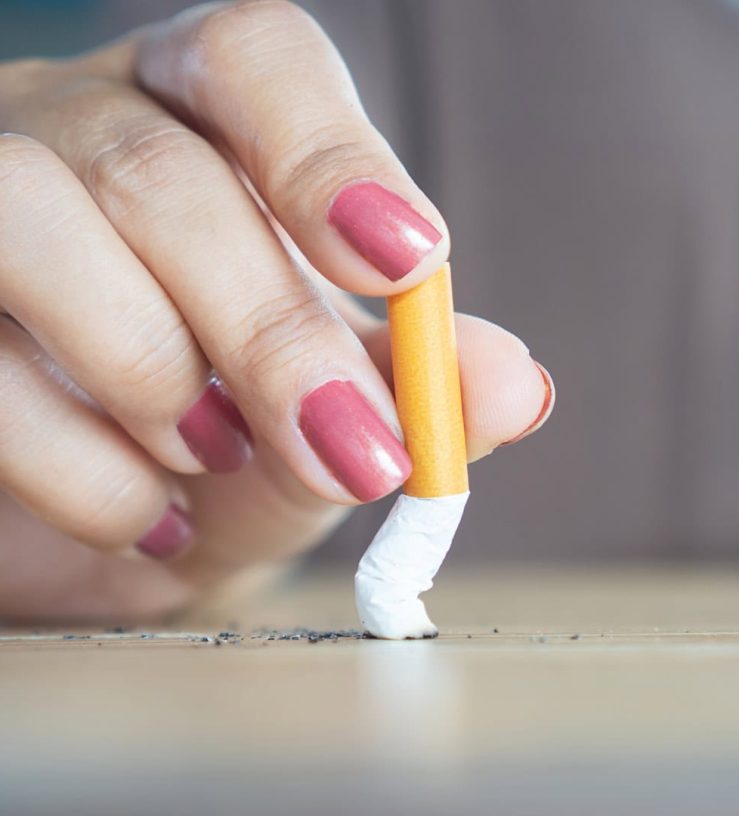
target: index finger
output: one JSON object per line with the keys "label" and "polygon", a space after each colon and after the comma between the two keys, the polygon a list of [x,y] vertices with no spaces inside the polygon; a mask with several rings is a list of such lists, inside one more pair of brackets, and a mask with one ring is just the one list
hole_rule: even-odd
{"label": "index finger", "polygon": [[204,125],[233,154],[260,196],[314,267],[336,284],[357,294],[384,296],[412,287],[436,270],[449,254],[448,232],[440,213],[410,178],[398,158],[365,115],[346,67],[329,38],[309,15],[289,2],[269,2],[198,6],[144,34],[138,51],[137,70],[142,85],[176,110]]}

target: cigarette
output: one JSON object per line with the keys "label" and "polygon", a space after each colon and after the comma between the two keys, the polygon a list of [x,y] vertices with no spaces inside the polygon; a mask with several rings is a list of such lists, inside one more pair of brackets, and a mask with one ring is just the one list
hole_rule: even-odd
{"label": "cigarette", "polygon": [[364,630],[378,638],[395,639],[435,637],[438,633],[418,595],[429,588],[451,545],[469,495],[466,448],[455,334],[450,267],[446,264],[418,287],[388,298],[388,307],[396,403],[413,469],[397,501],[359,563],[355,578],[355,592],[358,615]]}

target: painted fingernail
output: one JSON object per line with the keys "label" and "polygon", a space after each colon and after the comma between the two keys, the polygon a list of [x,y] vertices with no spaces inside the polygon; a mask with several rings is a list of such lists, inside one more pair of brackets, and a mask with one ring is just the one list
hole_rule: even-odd
{"label": "painted fingernail", "polygon": [[189,516],[185,511],[172,503],[160,519],[136,544],[137,550],[150,557],[161,560],[171,559],[183,554],[192,545],[193,531]]}
{"label": "painted fingernail", "polygon": [[252,457],[253,449],[253,440],[250,430],[230,396],[220,381],[214,378],[202,396],[187,412],[178,423],[177,427],[182,437],[191,451],[211,473],[222,473],[235,472]]}
{"label": "painted fingernail", "polygon": [[556,397],[555,387],[551,375],[539,362],[533,361],[541,373],[545,386],[545,395],[542,407],[537,417],[532,424],[525,429],[522,433],[510,440],[500,445],[499,447],[512,444],[521,440],[529,436],[541,428],[548,419],[553,410]]}
{"label": "painted fingernail", "polygon": [[318,456],[341,483],[362,502],[371,501],[385,495],[401,485],[408,477],[412,468],[410,458],[400,442],[366,399],[352,383],[333,379],[311,392],[303,399],[300,410],[299,425],[304,436]]}
{"label": "painted fingernail", "polygon": [[334,199],[329,209],[328,220],[356,251],[391,281],[397,281],[413,270],[418,264],[441,240],[442,235],[435,227],[418,213],[402,198],[375,182],[355,182],[342,189]]}

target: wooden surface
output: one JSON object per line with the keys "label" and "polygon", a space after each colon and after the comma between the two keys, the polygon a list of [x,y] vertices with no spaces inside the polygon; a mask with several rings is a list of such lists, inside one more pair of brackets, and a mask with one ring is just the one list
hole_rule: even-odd
{"label": "wooden surface", "polygon": [[[350,574],[289,580],[242,620],[244,603],[178,623],[178,629],[116,633],[0,631],[0,699],[3,705],[0,754],[0,814],[33,814],[305,814],[448,813],[545,814],[735,814],[739,809],[739,582],[733,570],[611,570],[567,572],[533,570],[471,575],[443,574],[427,600],[443,635],[436,641],[395,643],[347,638],[319,641],[265,639],[273,628],[281,635],[298,627],[322,630],[355,627]],[[216,638],[227,627],[242,637]]]}

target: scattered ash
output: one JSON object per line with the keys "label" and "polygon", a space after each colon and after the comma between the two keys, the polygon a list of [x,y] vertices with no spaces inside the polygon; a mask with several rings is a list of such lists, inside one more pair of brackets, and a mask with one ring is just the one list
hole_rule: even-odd
{"label": "scattered ash", "polygon": [[370,635],[354,629],[350,630],[336,630],[322,631],[303,628],[298,628],[290,631],[272,630],[262,630],[254,632],[250,635],[250,639],[268,641],[306,641],[313,644],[324,641],[337,642],[342,639],[360,640],[365,639],[371,639]]}
{"label": "scattered ash", "polygon": [[218,633],[218,634],[214,639],[216,647],[225,644],[238,644],[242,642],[244,638],[244,636],[238,632],[226,630]]}
{"label": "scattered ash", "polygon": [[[374,639],[372,635],[356,629],[328,630],[317,630],[305,628],[298,628],[291,630],[264,629],[255,631],[248,636],[229,629],[214,634],[192,633],[182,633],[173,637],[195,644],[208,644],[219,647],[229,644],[238,645],[246,639],[263,641],[263,646],[272,641],[304,641],[312,644],[325,641],[334,643],[340,640],[355,640]],[[127,635],[126,639],[136,639],[140,641],[155,641],[163,638],[170,639],[174,636],[147,632],[135,633],[120,626],[106,630],[107,637],[102,635],[102,640],[109,640],[111,634]],[[90,640],[93,636],[89,634],[64,634],[61,640],[68,641]]]}
{"label": "scattered ash", "polygon": [[187,637],[190,642],[201,643],[208,643],[218,647],[227,644],[235,645],[241,643],[245,637],[241,634],[233,631],[223,631],[215,635],[206,635],[194,634]]}
{"label": "scattered ash", "polygon": [[112,642],[137,640],[138,641],[184,641],[196,644],[210,644],[218,647],[227,644],[240,644],[244,639],[243,635],[234,631],[223,631],[215,635],[200,633],[135,632],[123,627],[116,627],[111,629],[106,629],[103,634],[76,634],[70,633],[59,636],[51,636],[51,639],[60,639],[64,641],[82,641],[97,640],[99,646],[101,641]]}

